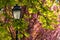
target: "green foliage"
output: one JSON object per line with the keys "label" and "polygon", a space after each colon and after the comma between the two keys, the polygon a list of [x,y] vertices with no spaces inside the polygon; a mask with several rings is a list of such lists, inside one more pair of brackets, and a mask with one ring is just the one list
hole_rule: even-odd
{"label": "green foliage", "polygon": [[16,1],[14,0],[0,0],[0,8],[2,8],[6,6],[11,5],[12,6],[16,4]]}
{"label": "green foliage", "polygon": [[28,37],[30,36],[29,33],[27,33],[26,31],[22,32],[21,30],[19,35],[18,33],[18,38],[23,38],[23,36]]}
{"label": "green foliage", "polygon": [[30,36],[29,33],[25,32],[24,33],[25,37],[29,37]]}
{"label": "green foliage", "polygon": [[20,31],[22,33],[18,34],[18,37],[22,38],[23,37],[23,33],[26,37],[28,37],[28,33],[24,30],[27,30],[28,29],[28,25],[29,23],[22,18],[23,19],[14,19],[12,25],[13,23],[13,25],[15,29]]}
{"label": "green foliage", "polygon": [[22,31],[27,29],[28,24],[27,20],[26,22],[23,18],[21,19],[14,19],[12,23],[15,28]]}
{"label": "green foliage", "polygon": [[[4,7],[9,5],[14,6],[16,3],[19,4],[20,6],[23,6],[26,5],[26,7],[28,9],[29,13],[37,13],[37,12],[40,12],[39,19],[38,19],[42,23],[42,27],[47,29],[51,29],[51,30],[55,28],[51,24],[52,22],[54,23],[57,24],[57,21],[56,20],[57,18],[56,15],[54,15],[53,11],[50,10],[49,8],[52,6],[55,0],[52,1],[52,2],[50,0],[46,0],[46,2],[44,2],[44,5],[43,3],[42,0],[17,0],[17,1],[16,0],[0,0],[0,8]],[[28,37],[28,33],[26,33],[24,32],[28,28],[27,26],[28,26],[29,23],[25,21],[24,18],[18,20],[14,19],[9,16],[10,15],[4,14],[5,17],[10,20],[13,20],[7,23],[5,23],[5,24],[4,23],[0,23],[0,27],[2,27],[2,25],[4,24],[5,27],[10,26],[10,25],[13,25],[15,29],[20,31],[23,32],[26,37]],[[7,31],[5,31],[6,29],[0,29],[0,31],[4,31],[0,33],[1,35],[0,36],[1,36],[1,39],[0,40],[3,40],[3,38],[5,38],[4,40],[6,39],[6,40],[11,40],[9,39],[10,37],[7,36],[7,37],[5,38],[5,36],[2,36],[6,34],[6,32],[7,32],[7,35],[8,35],[8,32]],[[23,37],[23,34],[19,34],[19,37],[21,37],[21,38]],[[6,38],[7,38],[7,39]]]}
{"label": "green foliage", "polygon": [[23,34],[18,34],[18,38],[23,38]]}
{"label": "green foliage", "polygon": [[0,40],[11,40],[11,36],[10,35],[6,29],[2,27],[0,27]]}

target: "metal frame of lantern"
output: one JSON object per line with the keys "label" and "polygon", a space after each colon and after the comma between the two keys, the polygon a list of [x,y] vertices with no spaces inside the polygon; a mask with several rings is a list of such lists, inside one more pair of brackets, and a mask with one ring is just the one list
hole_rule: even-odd
{"label": "metal frame of lantern", "polygon": [[21,13],[21,7],[16,4],[13,8],[12,10],[12,14],[14,19],[20,19]]}

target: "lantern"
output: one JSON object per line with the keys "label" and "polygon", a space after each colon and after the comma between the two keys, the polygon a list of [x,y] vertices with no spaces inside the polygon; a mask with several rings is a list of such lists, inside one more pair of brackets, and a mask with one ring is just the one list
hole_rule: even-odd
{"label": "lantern", "polygon": [[21,11],[20,5],[19,7],[16,3],[16,7],[15,5],[14,8],[13,7],[12,12],[14,19],[20,19]]}

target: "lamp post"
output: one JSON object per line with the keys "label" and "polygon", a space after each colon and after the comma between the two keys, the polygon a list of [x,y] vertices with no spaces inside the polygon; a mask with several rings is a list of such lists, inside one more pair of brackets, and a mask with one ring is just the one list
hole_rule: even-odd
{"label": "lamp post", "polygon": [[[20,19],[21,17],[21,7],[16,4],[13,8],[12,10],[13,18],[16,19]],[[18,30],[16,30],[16,40],[18,40]]]}

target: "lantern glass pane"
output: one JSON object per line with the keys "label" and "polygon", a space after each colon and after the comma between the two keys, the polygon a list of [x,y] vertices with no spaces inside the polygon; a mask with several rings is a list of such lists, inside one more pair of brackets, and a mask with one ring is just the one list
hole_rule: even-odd
{"label": "lantern glass pane", "polygon": [[13,11],[13,14],[15,19],[19,19],[20,17],[20,11]]}

